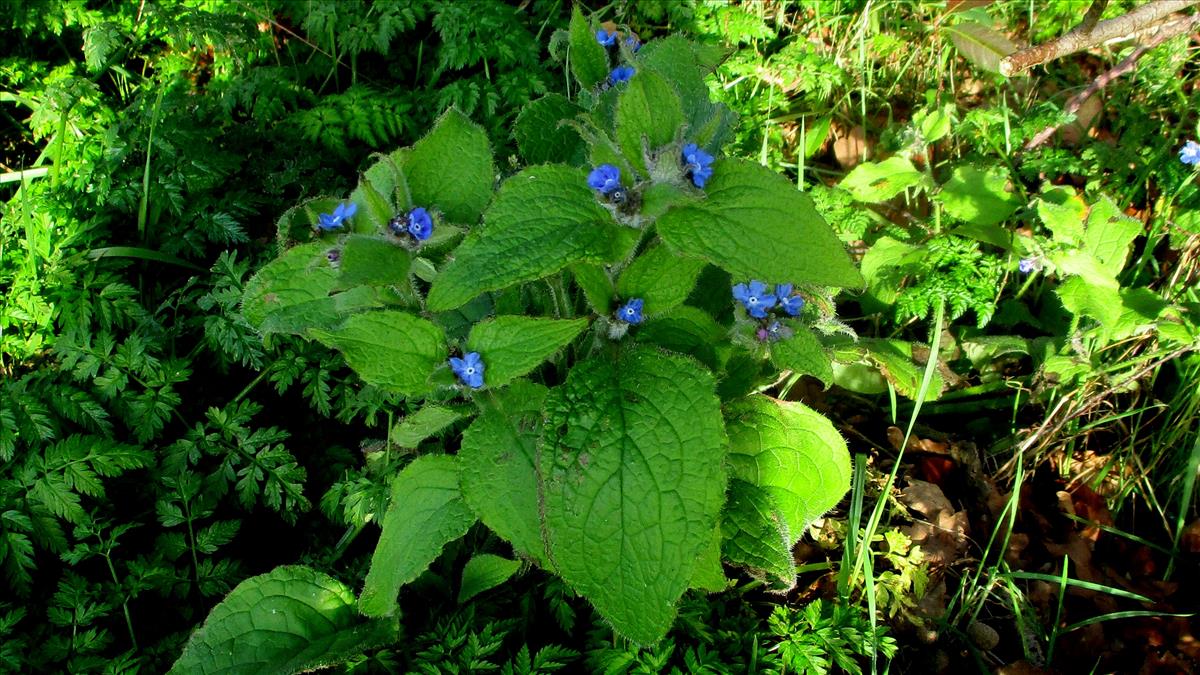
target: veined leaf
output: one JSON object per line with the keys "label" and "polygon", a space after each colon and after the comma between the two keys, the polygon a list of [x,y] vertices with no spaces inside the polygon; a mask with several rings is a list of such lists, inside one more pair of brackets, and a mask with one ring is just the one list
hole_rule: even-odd
{"label": "veined leaf", "polygon": [[458,602],[462,604],[481,593],[501,585],[510,578],[520,569],[521,562],[490,554],[480,554],[471,558],[466,564],[463,570],[458,598]]}
{"label": "veined leaf", "polygon": [[444,113],[433,129],[406,153],[400,155],[414,206],[440,210],[449,221],[468,226],[475,225],[491,197],[495,174],[490,145],[485,131],[456,109],[451,108]]}
{"label": "veined leaf", "polygon": [[576,129],[568,122],[584,111],[581,107],[559,94],[549,94],[524,106],[514,123],[513,134],[521,154],[529,165],[558,162],[581,166],[585,158],[584,142]]}
{"label": "veined leaf", "polygon": [[342,352],[347,362],[366,382],[407,395],[418,395],[430,390],[429,380],[435,369],[446,362],[448,349],[441,328],[425,319],[400,311],[378,311],[353,316],[337,327],[326,330],[312,329],[309,333],[321,342]]}
{"label": "veined leaf", "polygon": [[838,185],[847,191],[858,201],[876,203],[887,201],[907,189],[920,187],[927,188],[930,184],[929,178],[919,171],[907,158],[897,155],[880,162],[866,162],[854,168]]}
{"label": "veined leaf", "polygon": [[798,374],[809,375],[818,379],[827,386],[833,383],[833,375],[832,358],[813,332],[806,327],[799,327],[793,336],[771,344],[771,359],[777,368],[793,371]]}
{"label": "veined leaf", "polygon": [[1000,64],[1005,57],[1017,51],[1017,46],[1003,34],[988,26],[972,21],[962,21],[952,25],[947,25],[943,27],[960,53],[976,66],[988,72],[1002,74]]}
{"label": "veined leaf", "polygon": [[390,439],[392,443],[404,448],[416,448],[422,441],[437,434],[463,417],[462,413],[447,407],[431,404],[427,404],[419,410],[400,421],[392,430]]}
{"label": "veined leaf", "polygon": [[618,279],[617,290],[623,299],[642,298],[645,302],[645,313],[652,314],[664,312],[682,303],[692,291],[699,275],[706,263],[701,260],[676,255],[665,246],[652,246],[644,252],[627,267]]}
{"label": "veined leaf", "polygon": [[595,359],[579,364],[546,402],[546,425],[541,459],[545,521],[553,564],[564,579],[590,601],[621,634],[644,645],[658,641],[672,625],[677,600],[690,583],[702,551],[710,542],[724,496],[723,431],[712,375],[688,359],[645,348],[634,348],[619,355],[617,360]]}
{"label": "veined leaf", "polygon": [[249,323],[263,333],[285,333],[303,335],[311,328],[329,328],[353,313],[380,306],[376,291],[367,287],[358,287],[337,294],[339,272],[329,264],[325,253],[334,246],[324,243],[312,243],[293,248],[265,266],[246,283],[243,296],[242,312]]}
{"label": "veined leaf", "polygon": [[582,87],[589,90],[606,79],[609,73],[608,56],[603,46],[598,43],[590,24],[576,5],[573,10],[569,26],[569,57],[571,70]]}
{"label": "veined leaf", "polygon": [[395,621],[362,619],[357,612],[353,593],[349,587],[332,577],[304,566],[282,566],[266,574],[246,579],[212,610],[205,622],[190,638],[180,657],[169,672],[180,675],[236,674],[257,675],[288,675],[335,665],[354,655],[397,639],[398,627]]}
{"label": "veined leaf", "polygon": [[467,350],[479,352],[485,364],[484,382],[489,387],[504,386],[514,379],[528,373],[576,337],[588,324],[588,319],[560,320],[536,317],[514,316],[503,316],[477,323],[472,329],[467,341]]}
{"label": "veined leaf", "polygon": [[679,97],[671,86],[662,76],[652,70],[643,69],[631,79],[620,93],[616,111],[616,137],[626,159],[641,173],[646,174],[646,157],[660,148],[672,142],[684,119]]}
{"label": "veined leaf", "polygon": [[438,557],[444,545],[464,535],[475,519],[463,500],[458,484],[457,458],[445,455],[425,455],[414,460],[392,481],[390,505],[382,520],[382,531],[359,602],[360,611],[367,616],[388,616],[395,612],[400,588],[417,577]]}
{"label": "veined leaf", "polygon": [[792,551],[792,541],[794,537],[780,511],[767,491],[751,483],[734,478],[730,482],[728,503],[722,515],[721,530],[723,539],[722,554],[732,563],[745,567],[753,573],[770,578],[777,587],[789,588],[795,583],[796,569]]}

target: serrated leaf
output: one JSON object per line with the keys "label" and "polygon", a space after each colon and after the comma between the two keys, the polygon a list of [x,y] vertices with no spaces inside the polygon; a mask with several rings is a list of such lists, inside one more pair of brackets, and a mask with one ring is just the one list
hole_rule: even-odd
{"label": "serrated leaf", "polygon": [[400,311],[379,311],[352,316],[337,328],[326,330],[313,329],[309,332],[314,338],[341,351],[347,363],[368,383],[407,395],[418,395],[430,390],[429,379],[435,369],[445,364],[448,351],[442,329],[427,320]]}
{"label": "serrated leaf", "polygon": [[237,674],[256,675],[288,675],[337,664],[354,655],[397,639],[398,628],[394,621],[364,621],[357,613],[351,588],[329,576],[304,566],[284,566],[242,582],[212,610],[205,622],[190,638],[181,655],[169,672],[181,675]]}
{"label": "serrated leaf", "polygon": [[1086,229],[1083,240],[1083,248],[1093,256],[1108,275],[1114,278],[1123,270],[1133,240],[1142,232],[1143,226],[1141,222],[1124,214],[1108,197],[1102,196],[1091,208],[1088,216]]}
{"label": "serrated leaf", "polygon": [[503,316],[481,322],[473,327],[467,341],[467,351],[479,352],[486,366],[484,377],[485,384],[490,387],[500,387],[521,376],[527,374],[575,338],[588,324],[588,319],[560,320],[520,316]]}
{"label": "serrated leaf", "polygon": [[849,489],[851,472],[849,452],[845,441],[826,417],[799,403],[779,401],[758,394],[727,405],[726,415],[731,475],[765,490],[778,511],[789,534],[788,547],[794,544],[811,522],[833,508]]}
{"label": "serrated leaf", "polygon": [[843,178],[839,186],[851,194],[856,200],[871,203],[878,203],[886,201],[911,188],[927,188],[931,185],[928,177],[914,167],[911,161],[904,157],[897,155],[880,162],[865,162],[859,165]]}
{"label": "serrated leaf", "polygon": [[463,434],[459,453],[460,482],[464,499],[481,521],[498,535],[511,543],[516,550],[546,565],[545,548],[540,529],[539,491],[536,465],[537,445],[542,426],[542,407],[547,391],[545,387],[526,381],[519,381],[495,395],[499,406],[486,408]]}
{"label": "serrated leaf", "polygon": [[988,72],[1001,74],[1000,61],[1017,50],[1017,46],[1003,34],[988,26],[972,21],[961,21],[953,25],[944,26],[957,50],[969,61],[978,67]]}
{"label": "serrated leaf", "polygon": [[456,109],[451,108],[444,113],[433,129],[407,152],[398,156],[403,158],[403,168],[414,206],[440,210],[448,221],[468,226],[474,225],[491,198],[495,172],[490,145],[485,131]]}
{"label": "serrated leaf", "polygon": [[599,44],[590,24],[576,4],[573,9],[569,27],[569,56],[571,71],[584,89],[590,89],[608,78],[609,70],[608,56],[603,46]]}
{"label": "serrated leaf", "polygon": [[422,441],[439,433],[462,418],[462,414],[450,408],[438,405],[428,404],[416,412],[407,416],[393,427],[390,438],[391,442],[403,448],[416,448]]}
{"label": "serrated leaf", "polygon": [[375,291],[366,287],[358,287],[342,293],[334,292],[338,285],[338,271],[331,267],[324,254],[332,247],[328,244],[312,243],[290,249],[278,258],[265,266],[247,282],[243,293],[242,312],[247,321],[261,333],[284,333],[302,335],[310,328],[329,328],[353,313],[379,306],[380,302]]}
{"label": "serrated leaf", "polygon": [[644,313],[654,314],[666,311],[684,302],[695,286],[698,276],[707,263],[699,259],[683,257],[675,254],[665,246],[657,245],[648,249],[640,255],[622,272],[617,284],[617,291],[622,299],[641,298],[645,301]]}
{"label": "serrated leaf", "polygon": [[481,593],[501,585],[510,578],[520,569],[521,562],[490,554],[478,554],[470,559],[464,567],[457,601],[462,604]]}
{"label": "serrated leaf", "polygon": [[813,206],[811,200],[784,178],[757,164],[735,159],[724,159],[714,163],[714,175],[705,190],[707,197],[704,201],[672,209],[657,220],[657,227],[663,240],[681,253],[705,259],[741,278],[759,279],[769,283],[805,283],[843,287],[861,287],[862,280],[840,241]]}
{"label": "serrated leaf", "polygon": [[771,578],[776,585],[789,588],[795,583],[796,569],[792,551],[792,537],[778,508],[765,490],[747,482],[735,478],[730,481],[728,502],[722,515],[721,530],[723,539],[722,554],[732,563],[745,567],[755,574]]}
{"label": "serrated leaf", "polygon": [[394,241],[386,238],[361,235],[351,235],[343,240],[340,256],[338,283],[339,288],[348,288],[359,285],[380,286],[397,285],[407,283],[411,260],[411,255]]}
{"label": "serrated leaf", "polygon": [[544,165],[524,170],[506,181],[484,218],[484,226],[467,237],[454,252],[454,258],[440,271],[428,295],[427,304],[431,310],[442,311],[456,308],[485,291],[496,290],[521,282],[538,279],[558,271],[575,261],[603,262],[617,257],[614,247],[619,239],[618,227],[587,185],[585,172],[564,166]]}
{"label": "serrated leaf", "polygon": [[1019,198],[1007,190],[1008,176],[1006,171],[996,166],[985,170],[969,166],[959,166],[935,197],[950,215],[976,225],[994,225],[1007,219],[1019,207]]}
{"label": "serrated leaf", "polygon": [[513,134],[521,154],[529,165],[557,162],[580,166],[585,159],[585,143],[574,126],[565,122],[573,119],[585,110],[560,94],[549,94],[528,104],[522,109],[513,125]]}
{"label": "serrated leaf", "polygon": [[564,580],[587,598],[617,631],[638,643],[651,644],[663,637],[674,621],[676,601],[688,586],[703,548],[709,544],[724,498],[724,436],[712,375],[690,360],[643,347],[621,353],[615,361],[595,359],[578,364],[547,400],[541,467],[544,484],[545,524],[553,563]]}
{"label": "serrated leaf", "polygon": [[359,601],[359,609],[364,615],[378,617],[391,615],[395,612],[400,588],[417,577],[435,560],[446,544],[464,535],[476,519],[463,500],[458,483],[458,459],[445,455],[425,455],[417,458],[400,472],[392,482],[389,507],[381,522],[382,532]]}
{"label": "serrated leaf", "polygon": [[647,173],[646,160],[661,147],[671,143],[684,120],[682,108],[679,98],[672,86],[660,75],[652,70],[644,69],[636,74],[623,88],[618,99],[616,111],[616,138],[625,157],[643,175]]}
{"label": "serrated leaf", "polygon": [[833,375],[832,358],[813,332],[806,327],[799,327],[791,337],[772,343],[770,357],[776,367],[796,373],[815,377],[827,386],[833,384]]}

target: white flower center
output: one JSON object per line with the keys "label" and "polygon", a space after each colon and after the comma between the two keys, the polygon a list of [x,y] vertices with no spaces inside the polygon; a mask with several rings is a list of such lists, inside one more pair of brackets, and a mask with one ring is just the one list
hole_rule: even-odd
{"label": "white flower center", "polygon": [[465,373],[468,375],[472,375],[475,373],[475,369],[473,367],[470,367],[466,368]]}

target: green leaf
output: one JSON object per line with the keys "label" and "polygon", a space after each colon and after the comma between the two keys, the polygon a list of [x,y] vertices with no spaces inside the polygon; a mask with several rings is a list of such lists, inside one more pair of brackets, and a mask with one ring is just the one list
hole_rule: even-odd
{"label": "green leaf", "polygon": [[407,416],[392,428],[390,439],[392,443],[403,448],[415,448],[423,441],[439,433],[464,417],[460,412],[444,406],[428,404],[412,414]]}
{"label": "green leaf", "polygon": [[402,168],[403,159],[397,162],[397,157],[403,157],[407,155],[408,150],[404,150],[392,155],[375,155],[379,159],[363,173],[364,182],[369,185],[380,194],[388,198],[388,202],[393,209],[393,215],[409,211],[413,206],[407,180]]}
{"label": "green leaf", "polygon": [[338,286],[338,272],[327,262],[326,253],[331,247],[323,243],[312,243],[293,248],[265,266],[247,282],[243,293],[242,313],[249,323],[264,334],[283,333],[302,335],[310,328],[329,328],[350,314],[378,306],[380,302],[374,290],[362,286],[342,293],[333,293]]}
{"label": "green leaf", "polygon": [[411,259],[410,254],[393,240],[385,238],[360,235],[351,235],[343,241],[340,257],[338,284],[339,288],[348,288],[358,285],[380,286],[399,285],[407,282]]}
{"label": "green leaf", "polygon": [[983,170],[969,166],[961,166],[955,169],[951,177],[942,187],[935,197],[950,215],[976,225],[994,225],[1007,219],[1019,205],[1018,197],[1006,189],[1009,177],[1006,171],[998,167]]}
{"label": "green leaf", "polygon": [[428,295],[427,304],[433,312],[454,309],[485,291],[496,290],[521,282],[538,279],[558,271],[575,261],[604,262],[617,257],[618,227],[587,185],[585,172],[554,164],[526,169],[507,180],[485,216],[484,226],[470,234],[456,250],[454,257],[439,273]]}
{"label": "green leaf", "polygon": [[584,161],[586,149],[582,138],[573,126],[565,123],[584,112],[582,108],[560,94],[549,94],[525,106],[514,123],[513,134],[521,154],[529,165],[557,162],[580,166]]}
{"label": "green leaf", "polygon": [[957,49],[967,60],[983,70],[992,73],[1001,74],[1000,61],[1016,51],[1017,47],[1005,35],[990,27],[973,21],[961,21],[956,24],[943,26]]}
{"label": "green leaf", "polygon": [[467,351],[479,352],[485,365],[485,384],[492,388],[504,386],[514,379],[528,373],[571,341],[588,326],[588,319],[560,320],[520,316],[503,316],[481,322],[474,326],[467,341]]}
{"label": "green leaf", "polygon": [[309,334],[323,343],[340,350],[348,363],[366,382],[410,396],[423,394],[430,389],[429,380],[435,369],[446,362],[448,352],[442,329],[427,320],[400,311],[378,311],[352,316],[336,329],[312,329]]}
{"label": "green leaf", "polygon": [[851,469],[849,452],[845,441],[827,418],[799,403],[778,401],[759,394],[728,405],[726,412],[726,426],[729,439],[729,463],[732,476],[764,490],[770,498],[789,534],[788,547],[794,544],[811,522],[833,508],[849,489]]}
{"label": "green leaf", "polygon": [[470,559],[464,567],[457,601],[462,604],[481,593],[501,585],[510,578],[520,569],[521,562],[490,554],[478,554]]}
{"label": "green leaf", "polygon": [[[899,394],[914,400],[923,380],[924,364],[918,365],[913,360],[913,344],[899,340],[873,339],[863,339],[857,344],[875,364],[886,381],[891,383]],[[945,385],[942,376],[936,371],[932,374],[930,389],[926,395],[925,401],[935,400],[940,397]]]}
{"label": "green leaf", "polygon": [[792,536],[778,508],[766,490],[746,481],[731,479],[728,502],[722,516],[721,529],[723,540],[722,553],[729,562],[748,568],[754,574],[771,578],[775,585],[789,588],[795,583],[796,569],[792,551]]}
{"label": "green leaf", "polygon": [[363,651],[394,641],[399,633],[395,621],[363,620],[358,614],[351,589],[332,577],[304,566],[284,566],[243,581],[212,610],[205,622],[189,639],[181,655],[169,672],[181,675],[235,674],[288,675],[335,665]]}
{"label": "green leaf", "polygon": [[576,284],[583,292],[589,306],[598,314],[602,316],[607,315],[612,309],[612,304],[615,293],[612,282],[602,266],[588,263],[578,263],[570,266],[569,270]]}
{"label": "green leaf", "polygon": [[400,472],[392,482],[390,504],[381,522],[382,530],[359,601],[359,609],[365,615],[378,617],[391,615],[397,610],[397,599],[400,588],[420,575],[437,557],[446,544],[464,535],[475,521],[475,517],[467,507],[459,490],[457,458],[445,455],[425,455],[417,458]]}
{"label": "green leaf", "polygon": [[547,401],[541,465],[544,483],[545,525],[553,561],[561,577],[589,600],[617,631],[640,644],[652,644],[663,637],[674,621],[676,602],[689,584],[704,547],[709,544],[724,498],[724,435],[712,375],[686,358],[666,355],[653,349],[637,348],[620,354],[615,362],[597,358],[577,365]]}
{"label": "green leaf", "polygon": [[617,291],[622,299],[641,298],[645,301],[645,313],[654,314],[666,311],[684,302],[695,286],[696,280],[706,264],[701,260],[676,255],[665,246],[656,245],[645,251],[626,268],[618,280]]}
{"label": "green leaf", "polygon": [[832,358],[813,332],[806,327],[800,326],[792,337],[771,344],[771,359],[777,368],[791,371],[798,374],[809,375],[818,379],[827,386],[833,383],[833,375]]}
{"label": "green leaf", "polygon": [[490,145],[485,131],[456,109],[451,108],[444,113],[432,130],[405,154],[403,167],[414,205],[430,209],[436,208],[451,222],[469,226],[475,224],[491,197],[495,174]]}
{"label": "green leaf", "polygon": [[591,89],[608,78],[609,70],[608,56],[603,46],[598,43],[592,27],[576,5],[573,10],[569,26],[569,57],[571,69],[577,80],[584,89]]}
{"label": "green leaf", "polygon": [[675,91],[662,76],[652,70],[642,69],[626,84],[618,99],[616,114],[616,138],[625,157],[639,172],[647,173],[647,158],[653,156],[658,149],[672,142],[684,120],[680,100]]}
{"label": "green leaf", "polygon": [[1083,240],[1083,248],[1094,257],[1109,276],[1115,278],[1123,269],[1133,240],[1142,232],[1143,227],[1141,222],[1124,214],[1108,197],[1102,196],[1091,208],[1087,221],[1087,225]]}
{"label": "green leaf", "polygon": [[910,160],[898,155],[878,163],[866,162],[854,168],[849,174],[845,176],[839,185],[859,201],[871,203],[885,202],[910,188],[927,188],[932,184],[925,175],[914,167]]}
{"label": "green leaf", "polygon": [[1119,288],[1115,285],[1103,285],[1092,283],[1082,276],[1072,276],[1062,282],[1055,291],[1068,311],[1077,316],[1087,316],[1095,319],[1103,325],[1111,325],[1119,319],[1122,309]]}
{"label": "green leaf", "polygon": [[369,182],[363,181],[351,194],[350,201],[358,206],[355,215],[349,219],[349,229],[353,232],[361,234],[374,235],[384,233],[390,220],[396,215],[397,211],[388,195],[382,193]]}
{"label": "green leaf", "polygon": [[722,540],[720,528],[715,528],[707,545],[703,547],[691,579],[689,587],[717,593],[727,588],[728,582],[721,561],[721,546]]}
{"label": "green leaf", "polygon": [[547,393],[546,387],[525,381],[519,381],[504,390],[495,393],[497,406],[487,407],[463,434],[459,451],[460,483],[464,499],[481,521],[498,535],[511,543],[515,550],[532,557],[545,567],[546,556],[540,528],[539,493],[536,460],[542,425],[542,405]]}
{"label": "green leaf", "polygon": [[1036,210],[1040,219],[1051,232],[1056,243],[1072,245],[1078,245],[1082,242],[1084,234],[1083,223],[1088,214],[1088,206],[1075,192],[1072,188],[1061,186],[1049,186],[1043,189],[1036,202]]}
{"label": "green leaf", "polygon": [[715,321],[709,314],[697,308],[684,305],[649,319],[639,327],[633,337],[640,343],[653,344],[667,349],[690,355],[714,370],[718,369],[723,361],[724,352],[722,348],[727,342],[727,330]]}
{"label": "green leaf", "polygon": [[843,287],[862,286],[862,279],[834,232],[815,210],[810,199],[784,178],[757,164],[736,159],[724,159],[714,163],[714,175],[705,190],[707,197],[704,201],[672,209],[658,219],[657,228],[663,241],[683,254],[703,258],[743,279],[759,279],[769,283],[803,283]]}

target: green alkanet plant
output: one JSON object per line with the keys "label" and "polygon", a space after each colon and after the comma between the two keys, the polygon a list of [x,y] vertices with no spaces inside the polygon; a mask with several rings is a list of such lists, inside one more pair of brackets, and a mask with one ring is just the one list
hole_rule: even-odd
{"label": "green alkanet plant", "polygon": [[[339,649],[396,621],[399,594],[453,542],[478,521],[509,543],[515,556],[564,580],[622,634],[641,645],[659,641],[673,625],[678,601],[688,589],[721,590],[726,584],[722,561],[745,568],[780,588],[792,586],[796,572],[790,550],[812,521],[833,507],[848,490],[850,469],[847,445],[827,419],[801,404],[757,394],[786,369],[831,381],[830,355],[791,296],[791,283],[808,290],[862,286],[862,278],[832,230],[791,182],[756,163],[723,155],[733,115],[710,100],[704,79],[722,55],[674,36],[615,53],[598,42],[596,29],[576,9],[569,32],[570,67],[581,88],[574,100],[553,94],[530,104],[516,122],[514,135],[528,166],[500,181],[486,134],[453,108],[416,145],[384,155],[364,172],[348,206],[358,215],[329,233],[311,227],[337,201],[317,198],[291,209],[279,222],[281,240],[310,239],[286,249],[246,284],[242,314],[262,333],[299,335],[336,349],[365,382],[407,397],[412,410],[463,396],[468,424],[450,453],[418,456],[394,477],[387,512],[375,515],[383,530],[356,607],[364,618],[348,619],[345,587],[303,568],[286,568],[244,582],[193,637],[175,670],[188,673],[230,645],[266,643],[265,625],[292,633],[297,645],[336,644]],[[728,310],[731,279],[749,279],[763,310],[777,303],[771,284],[786,292],[768,352],[753,337],[755,327]],[[304,593],[315,584],[331,595],[325,606],[307,595],[296,611],[338,613],[325,622],[247,616],[248,599]],[[388,227],[400,215],[411,224],[418,205],[437,215],[437,226],[419,249],[403,245]],[[606,86],[615,57],[633,62],[621,87]]]}

